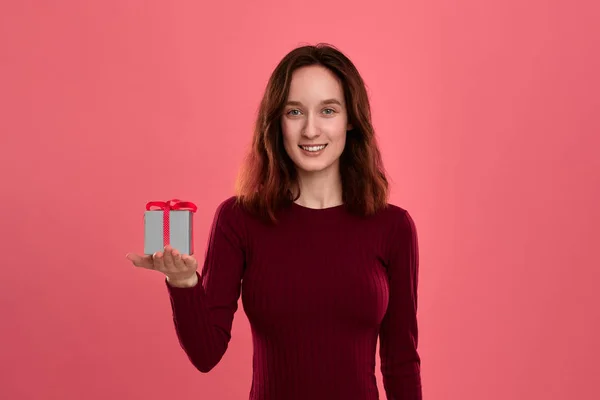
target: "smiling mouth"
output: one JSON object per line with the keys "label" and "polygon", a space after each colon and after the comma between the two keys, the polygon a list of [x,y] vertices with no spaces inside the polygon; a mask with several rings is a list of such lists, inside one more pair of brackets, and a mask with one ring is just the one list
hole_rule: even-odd
{"label": "smiling mouth", "polygon": [[322,145],[318,145],[308,146],[301,145],[297,146],[299,147],[303,150],[310,152],[317,152],[322,150],[328,145],[326,144]]}

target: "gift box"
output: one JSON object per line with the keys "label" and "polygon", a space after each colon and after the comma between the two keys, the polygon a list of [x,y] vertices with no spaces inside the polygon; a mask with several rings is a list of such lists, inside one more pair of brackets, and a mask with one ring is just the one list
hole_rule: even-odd
{"label": "gift box", "polygon": [[182,254],[190,255],[194,253],[193,244],[193,213],[197,212],[197,207],[193,203],[182,201],[177,199],[173,199],[165,202],[157,201],[150,202],[146,204],[146,210],[144,214],[144,254],[149,255],[153,254],[158,251],[164,251],[164,247],[169,244]]}

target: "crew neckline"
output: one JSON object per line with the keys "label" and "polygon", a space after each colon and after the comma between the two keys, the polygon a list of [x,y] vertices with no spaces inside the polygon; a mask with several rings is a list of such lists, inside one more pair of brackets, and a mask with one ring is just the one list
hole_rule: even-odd
{"label": "crew neckline", "polygon": [[297,209],[303,210],[309,212],[324,212],[333,211],[344,208],[345,204],[343,204],[343,203],[339,205],[322,208],[313,208],[301,205],[295,202],[292,202],[292,206],[296,208]]}

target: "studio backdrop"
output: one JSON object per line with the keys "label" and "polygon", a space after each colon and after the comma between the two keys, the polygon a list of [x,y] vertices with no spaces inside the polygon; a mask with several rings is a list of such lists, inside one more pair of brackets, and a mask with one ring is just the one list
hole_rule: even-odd
{"label": "studio backdrop", "polygon": [[[231,344],[220,364],[207,375],[195,370],[178,345],[163,275],[134,268],[124,254],[143,251],[145,203],[177,198],[196,203],[193,241],[201,263],[216,206],[233,193],[235,177],[248,147],[259,102],[270,74],[283,55],[298,45],[323,42],[335,45],[353,60],[368,86],[376,132],[392,187],[390,202],[407,209],[415,219],[420,243],[419,336],[424,398],[431,400],[598,400],[600,241],[600,163],[598,9],[594,2],[492,0],[368,1],[196,1],[4,1],[0,7],[0,167],[1,183],[0,398],[13,400],[178,399],[237,400],[247,398],[251,378],[252,346],[249,323],[241,307],[235,315]],[[377,358],[377,383],[383,392]]]}

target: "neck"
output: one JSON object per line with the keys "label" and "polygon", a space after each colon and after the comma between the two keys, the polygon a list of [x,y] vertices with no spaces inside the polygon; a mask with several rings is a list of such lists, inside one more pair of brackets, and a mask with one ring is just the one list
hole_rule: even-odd
{"label": "neck", "polygon": [[[302,206],[310,208],[319,209],[333,207],[343,204],[342,197],[342,189],[341,176],[338,168],[329,168],[323,171],[307,173],[308,172],[298,171],[298,188],[300,191],[300,196],[295,202]],[[297,195],[297,192],[293,194]]]}

